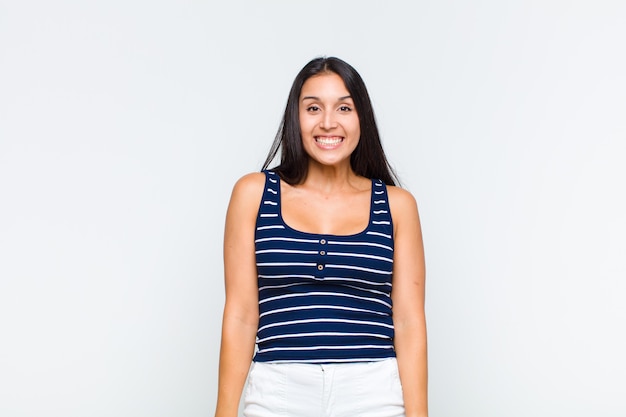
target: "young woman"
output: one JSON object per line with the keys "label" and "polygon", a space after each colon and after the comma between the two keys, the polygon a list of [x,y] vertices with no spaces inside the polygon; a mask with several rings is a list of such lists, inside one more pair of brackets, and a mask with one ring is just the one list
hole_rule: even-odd
{"label": "young woman", "polygon": [[[424,305],[424,256],[417,205],[411,194],[400,188],[383,152],[369,96],[360,75],[346,62],[333,57],[313,59],[300,71],[292,85],[282,123],[262,171],[244,176],[235,185],[226,217],[224,256],[226,298],[223,321],[216,417],[235,417],[248,373],[243,414],[250,417],[297,416],[427,416],[427,350]],[[279,151],[280,165],[267,169]]]}

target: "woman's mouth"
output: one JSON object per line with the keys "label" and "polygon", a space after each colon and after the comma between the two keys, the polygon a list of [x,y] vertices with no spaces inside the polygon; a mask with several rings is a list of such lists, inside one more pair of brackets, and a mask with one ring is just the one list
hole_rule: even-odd
{"label": "woman's mouth", "polygon": [[316,136],[315,139],[316,143],[317,143],[325,147],[331,147],[335,146],[339,144],[343,141],[343,137],[335,136]]}

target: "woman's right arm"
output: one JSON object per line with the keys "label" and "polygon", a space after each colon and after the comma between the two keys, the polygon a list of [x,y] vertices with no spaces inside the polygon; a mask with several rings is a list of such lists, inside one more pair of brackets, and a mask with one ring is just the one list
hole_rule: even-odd
{"label": "woman's right arm", "polygon": [[215,417],[237,417],[240,398],[254,352],[255,340],[259,317],[257,277],[254,240],[256,220],[265,180],[264,173],[254,173],[245,176],[238,181],[233,190],[226,217],[224,241],[225,304],[223,315],[219,367],[218,393]]}

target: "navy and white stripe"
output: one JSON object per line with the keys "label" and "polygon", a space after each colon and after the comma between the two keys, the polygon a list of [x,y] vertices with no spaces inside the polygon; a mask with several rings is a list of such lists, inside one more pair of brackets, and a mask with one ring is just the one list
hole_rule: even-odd
{"label": "navy and white stripe", "polygon": [[364,231],[349,236],[312,234],[295,230],[286,225],[281,214],[279,176],[271,171],[265,171],[266,182],[257,220],[255,239],[260,314],[255,361],[270,362],[338,363],[380,360],[395,356],[393,345],[394,332],[392,318],[391,286],[393,262],[393,229],[385,184],[378,180],[372,180],[369,224]]}

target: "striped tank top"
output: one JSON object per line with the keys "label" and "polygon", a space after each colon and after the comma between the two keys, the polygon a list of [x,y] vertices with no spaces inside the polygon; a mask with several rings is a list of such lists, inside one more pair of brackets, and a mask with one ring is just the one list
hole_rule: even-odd
{"label": "striped tank top", "polygon": [[372,180],[369,224],[364,231],[351,235],[325,235],[302,232],[291,228],[284,222],[281,214],[280,179],[276,173],[265,170],[266,182],[256,222],[255,243],[259,293],[259,325],[257,333],[257,349],[254,360],[260,362],[332,363],[374,361],[394,357],[391,288],[393,260],[393,228],[385,184],[379,180]]}

